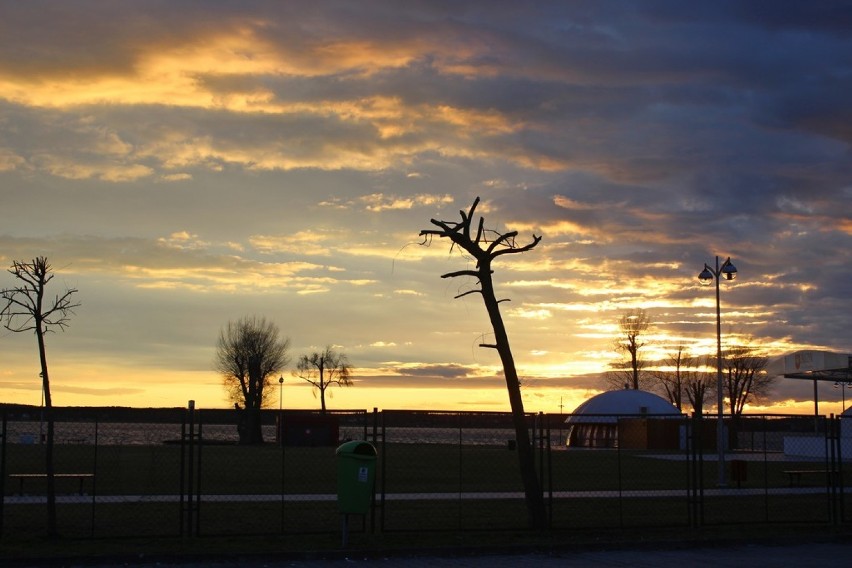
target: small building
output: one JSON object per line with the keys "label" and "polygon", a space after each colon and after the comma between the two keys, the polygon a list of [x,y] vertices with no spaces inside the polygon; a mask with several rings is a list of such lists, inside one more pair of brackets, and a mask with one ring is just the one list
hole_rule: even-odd
{"label": "small building", "polygon": [[276,415],[277,429],[277,440],[281,445],[288,446],[314,447],[319,446],[335,446],[339,444],[339,417],[333,414],[318,414],[313,412],[286,411]]}
{"label": "small building", "polygon": [[640,390],[626,389],[622,390],[603,392],[583,402],[565,421],[569,428],[567,443],[568,447],[587,448],[662,449],[676,449],[680,447],[680,433],[683,415],[677,408],[665,399],[655,394]]}
{"label": "small building", "polygon": [[784,456],[798,458],[817,458],[821,460],[828,460],[835,456],[844,461],[852,460],[852,408],[847,408],[838,418],[840,422],[839,437],[827,442],[825,433],[809,435],[800,434],[783,437]]}

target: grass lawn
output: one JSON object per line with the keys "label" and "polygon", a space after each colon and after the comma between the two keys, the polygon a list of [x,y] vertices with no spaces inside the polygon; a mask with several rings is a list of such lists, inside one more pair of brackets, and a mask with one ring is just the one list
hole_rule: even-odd
{"label": "grass lawn", "polygon": [[[317,540],[338,534],[340,521],[335,500],[317,497],[337,494],[337,460],[333,447],[301,447],[214,445],[196,447],[190,479],[190,462],[179,446],[168,444],[103,446],[65,444],[56,446],[56,472],[95,472],[94,485],[87,481],[81,502],[59,505],[60,532],[68,538],[172,538],[188,532],[225,538],[268,536],[308,543],[296,535],[308,535]],[[693,473],[684,459],[659,459],[661,452],[557,449],[538,461],[545,489],[552,489],[556,497],[549,503],[555,531],[665,529],[690,530],[695,513],[710,527],[749,523],[811,523],[824,526],[831,522],[831,503],[818,477],[810,479],[812,493],[788,494],[790,479],[784,470],[816,467],[812,462],[751,461],[741,494],[712,496],[717,473],[715,461],[704,461],[701,474],[707,493],[699,510],[690,501],[689,489]],[[380,504],[367,524],[389,539],[398,533],[451,533],[455,534],[524,531],[526,516],[516,452],[501,446],[460,446],[456,444],[388,444],[380,447],[376,469]],[[44,532],[45,506],[14,502],[19,487],[14,480],[4,479],[3,534],[4,550]],[[6,473],[43,471],[44,446],[7,444]],[[191,485],[202,494],[197,510],[192,511],[193,527],[187,527],[188,503],[182,508],[178,496]],[[27,480],[25,493],[33,497],[45,494],[43,480]],[[61,479],[57,489],[63,496],[77,492],[77,481]],[[441,494],[430,498],[403,498],[400,494]],[[486,499],[470,498],[469,493],[493,493]],[[215,500],[222,496],[247,496],[242,500]],[[377,537],[369,530],[361,534],[366,542]],[[669,491],[666,495],[647,496],[647,491]],[[124,502],[127,495],[143,497],[136,502]]]}

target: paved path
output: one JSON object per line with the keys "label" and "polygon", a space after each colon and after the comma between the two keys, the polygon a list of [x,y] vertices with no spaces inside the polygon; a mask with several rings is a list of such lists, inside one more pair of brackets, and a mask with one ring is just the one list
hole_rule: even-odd
{"label": "paved path", "polygon": [[417,555],[363,558],[356,555],[336,559],[295,560],[267,558],[263,559],[244,558],[219,561],[212,560],[183,562],[163,560],[153,562],[100,564],[93,562],[50,564],[74,568],[167,568],[171,566],[185,568],[322,568],[352,568],[376,566],[382,568],[448,568],[452,567],[489,568],[528,567],[542,568],[619,567],[642,568],[682,568],[700,566],[722,566],[726,568],[822,568],[845,567],[852,565],[852,543],[807,543],[787,545],[727,545],[685,549],[628,548],[610,551],[568,551],[551,554],[536,554],[532,553],[466,556]]}
{"label": "paved path", "polygon": [[[419,501],[442,500],[486,500],[525,499],[524,492],[481,492],[389,493],[383,497],[389,501]],[[200,502],[329,502],[338,500],[337,494],[206,494],[200,497]],[[586,498],[616,498],[629,497],[634,498],[689,497],[689,491],[685,489],[660,489],[658,490],[605,490],[583,491],[554,491],[551,497],[559,499]],[[62,504],[82,504],[101,503],[105,504],[126,503],[177,502],[182,498],[178,494],[125,495],[97,495],[77,494],[75,495],[57,495],[56,502]],[[757,488],[708,488],[703,490],[703,497],[740,497],[750,495],[789,495],[828,494],[829,490],[824,486],[806,486],[796,485],[791,487]],[[46,497],[42,495],[24,495],[4,496],[4,502],[13,505],[42,505],[46,503]]]}

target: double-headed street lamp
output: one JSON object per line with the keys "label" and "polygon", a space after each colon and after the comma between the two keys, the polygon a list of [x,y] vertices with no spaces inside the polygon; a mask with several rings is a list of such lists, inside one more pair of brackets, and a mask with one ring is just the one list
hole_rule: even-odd
{"label": "double-headed street lamp", "polygon": [[705,263],[704,268],[698,277],[701,285],[709,285],[715,280],[716,315],[717,363],[717,439],[718,461],[718,485],[722,487],[726,486],[725,463],[724,459],[725,437],[725,430],[723,421],[724,411],[723,380],[721,337],[720,283],[720,279],[732,280],[736,278],[737,270],[732,263],[729,256],[720,267],[718,255],[715,259],[715,270]]}

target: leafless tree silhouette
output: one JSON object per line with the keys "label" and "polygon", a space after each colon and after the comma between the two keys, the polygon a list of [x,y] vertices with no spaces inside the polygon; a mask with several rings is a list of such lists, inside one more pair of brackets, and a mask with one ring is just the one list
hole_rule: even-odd
{"label": "leafless tree silhouette", "polygon": [[[685,383],[685,391],[688,401],[692,405],[693,411],[696,415],[703,415],[705,403],[711,399],[717,388],[716,373],[699,370],[692,370],[687,372],[687,379]],[[697,368],[710,366],[710,363],[704,362],[700,362],[707,357],[694,357],[690,364]]]}
{"label": "leafless tree silhouette", "polygon": [[73,302],[72,297],[78,290],[69,288],[54,297],[52,301],[46,297],[46,288],[55,275],[46,257],[36,257],[30,263],[14,261],[9,271],[21,284],[0,291],[0,301],[4,302],[0,315],[5,328],[13,332],[34,331],[38,343],[45,414],[47,424],[46,457],[48,536],[53,537],[57,536],[54,453],[54,420],[45,342],[45,334],[58,328],[63,331],[69,324],[69,317],[80,304]]}
{"label": "leafless tree silhouette", "polygon": [[723,364],[723,373],[725,394],[728,399],[732,416],[737,417],[741,415],[746,404],[766,396],[776,377],[763,373],[768,363],[768,357],[758,352],[757,348],[751,345],[738,345],[728,349],[724,355]]}
{"label": "leafless tree silhouette", "polygon": [[680,343],[674,345],[660,363],[662,368],[652,370],[648,372],[655,381],[655,388],[662,392],[672,404],[682,411],[687,403],[692,406],[693,412],[699,415],[703,414],[704,403],[715,390],[715,376],[701,369],[707,366],[703,357],[696,357],[691,355],[686,345]]}
{"label": "leafless tree silhouette", "polygon": [[737,437],[745,405],[751,402],[765,399],[776,377],[764,372],[768,362],[768,357],[760,353],[756,347],[751,344],[731,346],[723,355],[723,383],[724,393],[728,398],[732,419],[732,442],[736,448]]}
{"label": "leafless tree silhouette", "polygon": [[619,320],[619,335],[615,341],[616,351],[624,355],[624,359],[613,365],[613,370],[607,373],[607,381],[614,389],[627,388],[638,390],[646,378],[644,371],[647,362],[642,355],[642,350],[646,343],[643,337],[650,324],[650,317],[644,309],[639,308],[627,311]]}
{"label": "leafless tree silhouette", "polygon": [[215,369],[223,375],[224,385],[239,415],[238,429],[240,444],[255,444],[263,442],[260,411],[266,400],[271,377],[280,373],[290,361],[287,352],[289,345],[289,338],[281,339],[278,327],[273,323],[257,317],[244,317],[235,322],[229,322],[220,332],[216,348]]}
{"label": "leafless tree silhouette", "polygon": [[308,355],[302,355],[299,360],[294,375],[310,383],[319,394],[321,403],[321,412],[326,413],[326,390],[332,386],[352,386],[351,374],[352,369],[345,354],[334,350],[331,346],[327,346],[322,352],[315,352]]}
{"label": "leafless tree silhouette", "polygon": [[456,298],[476,293],[480,294],[487,310],[495,337],[495,344],[481,344],[481,346],[495,349],[500,356],[506,382],[516,436],[520,471],[524,487],[531,528],[546,528],[547,518],[541,487],[535,471],[534,456],[530,441],[519,381],[508,337],[499,307],[500,301],[496,297],[492,279],[492,263],[496,258],[508,254],[519,254],[533,249],[540,241],[542,237],[533,235],[529,243],[520,246],[516,241],[517,231],[502,233],[484,229],[484,218],[480,217],[474,235],[471,230],[475,210],[481,200],[477,196],[468,212],[460,211],[461,221],[455,223],[432,219],[429,221],[438,228],[420,230],[424,245],[429,244],[434,236],[451,239],[452,246],[457,246],[476,260],[475,268],[442,274],[441,278],[451,278],[467,276],[477,279],[480,288],[459,294]]}

